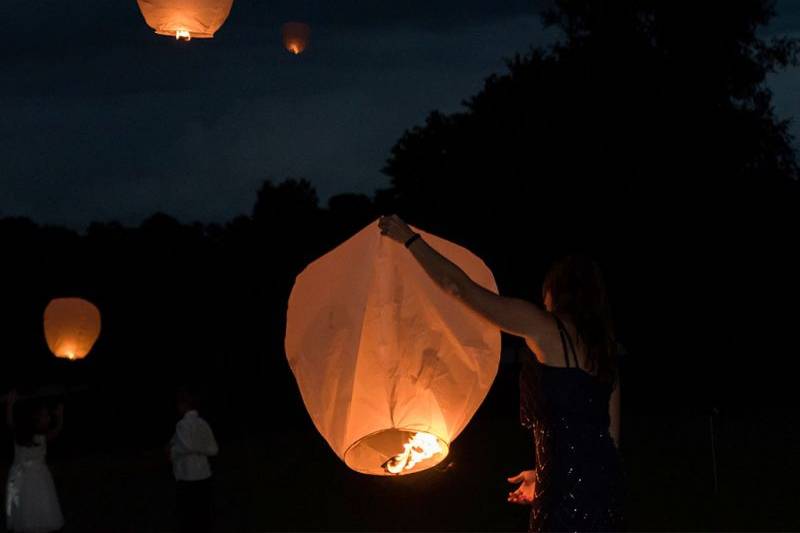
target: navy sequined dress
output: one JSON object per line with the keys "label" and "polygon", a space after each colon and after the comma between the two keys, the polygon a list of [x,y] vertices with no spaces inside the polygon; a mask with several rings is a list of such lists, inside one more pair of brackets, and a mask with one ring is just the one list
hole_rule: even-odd
{"label": "navy sequined dress", "polygon": [[[556,367],[539,363],[532,352],[523,367],[520,379],[521,403],[521,418],[523,425],[532,430],[536,449],[536,490],[529,525],[529,531],[620,531],[623,527],[623,486],[620,459],[609,432],[609,418],[608,407],[613,385],[601,381],[579,367],[571,340],[562,323],[557,319],[567,367]],[[574,365],[570,364],[569,353],[575,360]]]}

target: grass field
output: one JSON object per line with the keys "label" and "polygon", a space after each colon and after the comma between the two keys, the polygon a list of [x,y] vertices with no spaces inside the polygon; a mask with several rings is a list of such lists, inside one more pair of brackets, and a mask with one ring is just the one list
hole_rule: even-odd
{"label": "grass field", "polygon": [[[367,477],[348,470],[335,456],[310,424],[234,439],[220,439],[220,455],[215,461],[218,531],[525,531],[528,511],[505,503],[508,488],[505,477],[532,463],[529,440],[513,418],[497,418],[482,409],[467,429],[453,444],[451,454],[439,468],[403,478]],[[781,414],[739,413],[718,419],[718,459],[720,491],[714,494],[708,417],[658,414],[629,418],[624,433],[624,455],[629,484],[628,525],[632,531],[777,531],[800,530],[800,520],[794,512],[797,498],[794,482],[798,474],[797,461],[788,461],[797,445],[796,430],[785,426]],[[67,522],[66,532],[159,532],[172,530],[173,480],[162,449],[120,448],[108,453],[53,453],[52,467]]]}

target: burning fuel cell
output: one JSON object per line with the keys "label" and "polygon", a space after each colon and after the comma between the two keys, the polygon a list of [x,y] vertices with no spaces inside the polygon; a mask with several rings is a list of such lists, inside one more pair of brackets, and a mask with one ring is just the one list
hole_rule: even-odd
{"label": "burning fuel cell", "polygon": [[403,446],[405,451],[391,458],[382,465],[385,471],[395,475],[400,474],[404,471],[413,469],[418,464],[433,458],[439,454],[444,454],[444,448],[437,437],[427,433],[419,432],[414,434]]}

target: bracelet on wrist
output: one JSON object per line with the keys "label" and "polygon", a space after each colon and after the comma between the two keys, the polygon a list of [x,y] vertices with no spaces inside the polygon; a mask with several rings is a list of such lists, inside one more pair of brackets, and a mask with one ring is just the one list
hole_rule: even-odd
{"label": "bracelet on wrist", "polygon": [[421,239],[421,235],[419,233],[415,233],[414,235],[407,240],[406,239],[405,246],[406,248],[410,248],[410,247],[413,243],[419,239]]}

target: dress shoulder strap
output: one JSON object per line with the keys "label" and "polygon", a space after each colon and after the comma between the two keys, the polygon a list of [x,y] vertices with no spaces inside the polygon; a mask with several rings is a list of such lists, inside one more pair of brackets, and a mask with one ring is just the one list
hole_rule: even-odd
{"label": "dress shoulder strap", "polygon": [[569,353],[571,352],[575,363],[575,367],[580,368],[576,352],[570,335],[569,334],[560,318],[554,314],[555,319],[558,327],[563,349],[566,366],[570,367]]}

